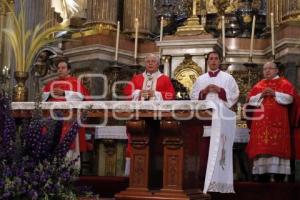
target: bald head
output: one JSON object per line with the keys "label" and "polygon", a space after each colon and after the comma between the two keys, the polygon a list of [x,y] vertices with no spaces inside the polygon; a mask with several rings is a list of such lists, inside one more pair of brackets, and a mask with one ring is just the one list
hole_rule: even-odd
{"label": "bald head", "polygon": [[263,69],[263,75],[265,79],[270,80],[277,76],[279,71],[276,64],[273,62],[268,62],[264,64]]}

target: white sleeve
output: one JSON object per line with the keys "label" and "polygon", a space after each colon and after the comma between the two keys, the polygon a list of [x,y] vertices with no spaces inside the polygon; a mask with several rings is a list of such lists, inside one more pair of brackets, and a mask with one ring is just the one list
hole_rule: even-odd
{"label": "white sleeve", "polygon": [[82,101],[84,99],[84,95],[83,95],[79,92],[69,91],[65,91],[65,97],[66,101]]}
{"label": "white sleeve", "polygon": [[276,102],[283,105],[287,105],[292,103],[293,101],[293,96],[291,96],[291,95],[279,92],[275,92],[275,98]]}
{"label": "white sleeve", "polygon": [[51,92],[43,92],[42,95],[42,100],[43,102],[47,101],[48,97],[49,99],[50,93]]}
{"label": "white sleeve", "polygon": [[138,101],[140,96],[140,91],[142,90],[134,90],[134,92],[132,94],[132,100],[134,101]]}
{"label": "white sleeve", "polygon": [[164,99],[163,98],[161,92],[155,91],[154,95],[155,99],[156,100],[160,101]]}
{"label": "white sleeve", "polygon": [[259,107],[260,106],[262,101],[263,101],[263,98],[261,98],[262,94],[263,93],[260,93],[254,96],[250,97],[248,104],[252,106]]}
{"label": "white sleeve", "polygon": [[192,90],[190,94],[190,99],[193,100],[198,100],[199,98],[200,88],[199,79],[197,79],[193,86]]}
{"label": "white sleeve", "polygon": [[240,94],[238,86],[234,78],[231,76],[229,80],[230,80],[229,85],[229,87],[228,88],[224,88],[225,92],[226,92],[226,96],[227,102],[224,102],[227,107],[230,108],[238,101],[239,95]]}

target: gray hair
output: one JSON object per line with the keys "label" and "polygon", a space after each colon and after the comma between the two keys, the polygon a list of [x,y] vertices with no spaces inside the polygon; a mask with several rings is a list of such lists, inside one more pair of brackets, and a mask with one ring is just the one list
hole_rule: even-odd
{"label": "gray hair", "polygon": [[271,61],[267,62],[266,62],[263,67],[265,66],[269,66],[269,65],[273,68],[277,68],[278,70],[278,68],[277,64]]}
{"label": "gray hair", "polygon": [[151,58],[153,58],[157,61],[158,65],[160,62],[160,58],[156,55],[152,53],[148,54],[145,58],[145,62],[146,61]]}

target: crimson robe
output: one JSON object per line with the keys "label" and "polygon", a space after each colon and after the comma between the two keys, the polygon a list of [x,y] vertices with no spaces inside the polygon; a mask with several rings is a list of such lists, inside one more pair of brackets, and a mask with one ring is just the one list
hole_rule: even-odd
{"label": "crimson robe", "polygon": [[294,133],[295,152],[295,158],[296,160],[300,160],[300,95],[296,94],[294,98],[294,101],[291,112],[292,112],[292,119],[291,123],[293,130],[292,132]]}
{"label": "crimson robe", "polygon": [[[256,108],[253,113],[252,117],[257,119],[252,120],[251,126],[250,139],[246,149],[248,156],[252,159],[259,155],[270,155],[275,156],[286,159],[290,159],[291,157],[290,129],[289,122],[288,105],[283,105],[278,103],[275,99],[276,98],[271,96],[267,96],[263,98],[260,107]],[[253,87],[249,93],[248,98],[253,97],[263,92],[267,88],[271,88],[277,92],[294,96],[295,92],[293,85],[287,80],[283,78],[276,78],[278,79],[267,80],[263,80],[259,82]],[[263,107],[263,111],[258,110]]]}
{"label": "crimson robe", "polygon": [[[175,91],[173,86],[168,76],[162,74],[162,75],[157,78],[156,88],[155,91],[160,92],[162,95],[163,100],[173,100],[175,96]],[[132,84],[128,84],[124,89],[123,91],[124,95],[130,97],[135,90],[142,90],[144,81],[145,78],[144,78],[143,74],[138,74],[133,77],[131,81]]]}
{"label": "crimson robe", "polygon": [[[76,100],[80,100],[79,98],[83,98],[81,100],[88,100],[89,98],[89,94],[88,90],[84,87],[76,77],[69,76],[65,78],[59,78],[48,82],[45,86],[43,90],[43,95],[45,99],[43,100],[48,101],[70,101],[74,99],[72,96],[71,92],[75,92],[78,97]],[[84,152],[88,150],[88,144],[85,138],[85,129],[80,127],[79,132],[79,144],[80,152]],[[51,91],[53,88],[57,88],[61,89],[65,91],[65,96],[59,97],[56,98],[51,96]],[[62,140],[69,130],[72,124],[68,122],[64,122],[61,135]],[[73,143],[70,148],[75,150],[75,143]]]}

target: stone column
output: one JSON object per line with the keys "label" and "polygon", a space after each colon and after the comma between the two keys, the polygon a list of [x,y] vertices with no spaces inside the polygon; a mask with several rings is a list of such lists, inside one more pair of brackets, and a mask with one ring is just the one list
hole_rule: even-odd
{"label": "stone column", "polygon": [[282,14],[282,5],[285,4],[281,2],[284,0],[271,0],[267,1],[267,14],[266,18],[267,22],[267,26],[270,27],[271,22],[270,13],[273,13],[274,15],[274,25],[275,27],[279,25],[280,24],[282,20],[281,16]]}
{"label": "stone column", "polygon": [[281,4],[283,5],[282,14],[282,18],[284,22],[289,21],[294,21],[299,22],[300,20],[300,0],[286,0]]}
{"label": "stone column", "polygon": [[51,27],[57,24],[58,23],[62,22],[62,19],[59,14],[60,13],[56,13],[54,8],[53,8],[51,4],[51,0],[43,0],[44,2],[42,3],[43,9],[42,7],[43,15],[46,21],[50,21],[48,25],[44,28],[46,29]]}
{"label": "stone column", "polygon": [[117,22],[118,0],[88,0],[87,3],[87,24],[89,24],[102,25],[104,29],[108,29],[114,27],[116,27]]}
{"label": "stone column", "polygon": [[126,33],[134,33],[134,24],[135,18],[138,18],[139,22],[139,33],[144,36],[149,34],[151,30],[151,24],[153,16],[152,9],[153,11],[153,0],[124,0],[124,15],[123,20],[124,18],[123,27],[123,31]]}
{"label": "stone column", "polygon": [[[3,36],[2,29],[4,28],[5,16],[5,12],[6,12],[4,3],[2,2],[0,2],[0,47],[4,46],[3,45],[2,43],[3,39],[2,41]],[[0,48],[0,58],[1,62],[3,60],[2,55],[2,48]]]}
{"label": "stone column", "polygon": [[[9,40],[6,35],[2,35],[1,50],[2,48],[1,59],[1,68],[5,66],[6,66],[13,71],[14,67],[12,62],[14,61],[13,59],[12,48]],[[4,10],[5,15],[1,15],[3,18],[3,28],[8,28],[12,26],[12,13],[8,10]],[[11,0],[7,2],[14,8],[15,7],[15,3],[14,0]]]}

